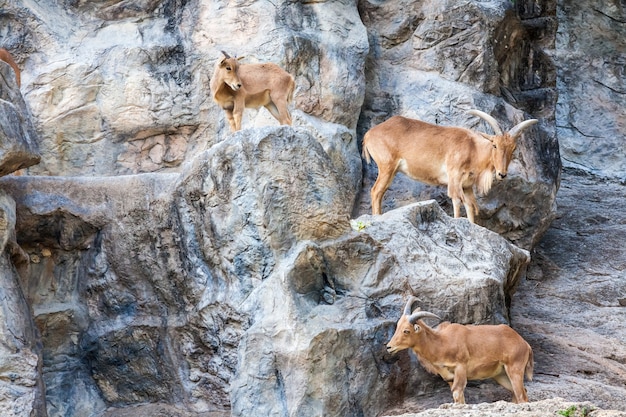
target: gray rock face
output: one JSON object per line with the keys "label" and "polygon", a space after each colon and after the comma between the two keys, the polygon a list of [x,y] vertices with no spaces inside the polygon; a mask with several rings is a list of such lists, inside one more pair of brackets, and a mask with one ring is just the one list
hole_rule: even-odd
{"label": "gray rock face", "polygon": [[626,179],[626,149],[623,138],[626,131],[626,83],[624,75],[624,53],[626,49],[626,10],[623,3],[613,1],[605,3],[601,9],[591,2],[560,2],[557,11],[559,26],[556,38],[557,58],[559,62],[558,81],[559,97],[556,114],[556,123],[564,165],[579,169],[602,176]]}
{"label": "gray rock face", "polygon": [[39,138],[35,130],[25,102],[15,82],[15,76],[11,67],[3,61],[0,61],[0,142],[0,177],[37,164],[41,161],[38,149]]}
{"label": "gray rock face", "polygon": [[[8,0],[2,6],[3,46],[11,50],[22,70],[22,92],[15,89],[11,69],[0,62],[0,119],[0,176],[25,167],[28,176],[0,178],[0,266],[3,272],[0,341],[0,415],[77,417],[298,415],[376,416],[417,410],[451,401],[447,383],[425,372],[408,351],[391,358],[384,351],[407,296],[417,294],[422,307],[453,321],[465,323],[512,323],[536,348],[539,378],[528,386],[532,399],[593,393],[603,407],[620,407],[610,397],[623,399],[623,346],[613,338],[621,322],[582,307],[595,303],[618,317],[624,296],[618,292],[622,261],[588,265],[584,282],[577,281],[576,261],[589,254],[577,245],[577,231],[594,234],[568,216],[573,232],[539,241],[553,219],[561,168],[556,134],[565,135],[567,164],[599,173],[602,157],[606,174],[620,176],[619,145],[583,144],[575,129],[588,136],[619,137],[620,85],[619,60],[621,7],[556,5],[555,1],[410,2],[406,1],[213,2],[168,0],[75,2]],[[465,113],[470,107],[489,112],[507,128],[528,117],[540,118],[540,123],[522,137],[508,178],[479,200],[481,227],[450,218],[446,192],[399,177],[386,195],[384,216],[369,217],[369,190],[376,174],[374,165],[363,167],[357,146],[365,130],[394,114],[482,130],[487,127]],[[294,127],[279,127],[264,109],[246,111],[243,131],[230,135],[223,113],[210,99],[209,78],[222,49],[253,62],[271,60],[295,75]],[[570,332],[573,348],[561,339],[563,316],[549,315],[571,293],[586,304],[564,304],[601,332],[577,328]],[[487,382],[468,387],[469,402],[509,399],[509,394]],[[574,258],[561,259],[561,269],[532,264],[524,281],[530,252],[557,260],[559,242]],[[531,286],[554,276],[574,283],[566,293]],[[579,63],[589,66],[605,100],[596,102]],[[585,131],[579,122],[599,108],[603,130]],[[585,7],[593,12],[597,27],[583,31]],[[584,215],[591,223],[610,224],[603,213]],[[596,69],[607,67],[610,78],[598,79]],[[588,283],[604,276],[611,277],[595,289]],[[557,370],[553,354],[569,365]],[[512,300],[518,287],[530,295]],[[604,346],[588,343],[600,333]],[[594,54],[611,50],[606,62]],[[592,33],[594,42],[573,35]],[[552,306],[536,300],[547,294]]]}
{"label": "gray rock face", "polygon": [[15,202],[4,191],[0,195],[0,263],[0,298],[2,302],[0,306],[0,397],[0,415],[15,417],[35,414],[44,416],[46,412],[42,375],[42,358],[38,335],[29,306],[22,291],[16,266],[25,267],[29,262],[24,253],[15,242],[15,227],[16,219]]}

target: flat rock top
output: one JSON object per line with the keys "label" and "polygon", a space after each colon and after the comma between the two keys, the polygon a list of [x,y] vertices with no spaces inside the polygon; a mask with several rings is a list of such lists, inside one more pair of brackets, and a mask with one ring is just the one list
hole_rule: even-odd
{"label": "flat rock top", "polygon": [[429,410],[416,414],[405,414],[398,417],[449,417],[464,416],[497,417],[507,417],[511,416],[520,417],[534,417],[555,416],[578,417],[617,417],[626,416],[626,412],[610,411],[599,410],[596,406],[589,402],[578,403],[574,403],[566,401],[561,398],[555,398],[523,404],[514,404],[504,401],[500,401],[493,403],[469,404],[461,405],[445,404],[436,409]]}

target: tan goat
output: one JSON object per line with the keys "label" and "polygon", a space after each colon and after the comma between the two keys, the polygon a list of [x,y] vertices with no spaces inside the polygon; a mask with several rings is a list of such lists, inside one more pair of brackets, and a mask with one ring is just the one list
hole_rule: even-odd
{"label": "tan goat", "polygon": [[217,62],[210,86],[214,101],[224,109],[232,131],[240,131],[244,107],[257,108],[264,106],[281,124],[291,125],[292,121],[288,106],[292,99],[295,86],[294,78],[288,73],[273,63],[251,64],[239,64],[240,58],[234,58],[222,51],[224,57]]}
{"label": "tan goat", "polygon": [[460,217],[460,202],[464,205],[469,221],[473,223],[478,210],[473,188],[476,186],[479,193],[484,194],[491,189],[494,170],[498,179],[506,177],[517,139],[525,129],[537,123],[536,119],[523,121],[511,129],[507,133],[503,133],[495,119],[489,115],[477,110],[471,110],[470,114],[481,117],[490,124],[494,131],[493,136],[460,127],[450,127],[435,125],[421,121],[400,116],[395,116],[369,130],[365,135],[363,141],[363,157],[370,163],[370,155],[378,167],[378,176],[371,190],[372,214],[381,214],[383,196],[398,171],[402,172],[411,178],[432,185],[447,185],[448,196],[452,199],[455,219]]}
{"label": "tan goat", "polygon": [[408,348],[412,349],[417,356],[419,361],[428,372],[440,375],[450,386],[455,403],[465,403],[464,390],[468,380],[481,380],[491,378],[508,390],[513,393],[513,403],[528,402],[527,393],[524,384],[524,374],[528,380],[532,380],[533,370],[533,353],[531,347],[520,335],[507,325],[463,325],[446,322],[442,323],[435,329],[429,327],[420,319],[429,317],[440,319],[431,312],[420,311],[412,312],[412,307],[417,298],[412,297],[405,306],[404,313],[398,322],[395,333],[387,346],[387,351],[392,354]]}
{"label": "tan goat", "polygon": [[19,68],[14,60],[12,56],[6,49],[2,48],[0,48],[0,59],[10,65],[13,69],[15,73],[16,81],[18,88],[22,87],[21,86],[21,73]]}

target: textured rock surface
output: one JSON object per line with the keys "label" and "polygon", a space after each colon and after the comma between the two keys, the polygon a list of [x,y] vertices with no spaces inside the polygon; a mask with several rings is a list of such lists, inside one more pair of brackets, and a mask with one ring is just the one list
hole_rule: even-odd
{"label": "textured rock surface", "polygon": [[0,192],[0,297],[1,301],[0,306],[0,415],[10,417],[19,417],[33,414],[45,416],[45,400],[41,370],[41,348],[38,335],[30,309],[23,295],[15,265],[23,266],[28,264],[28,260],[15,241],[15,225],[16,219],[15,202],[4,192]]}
{"label": "textured rock surface", "polygon": [[[39,147],[43,160],[25,173],[52,175],[0,178],[7,224],[2,260],[3,321],[0,390],[1,413],[40,416],[131,416],[324,415],[368,416],[419,411],[451,401],[447,383],[426,374],[409,352],[389,359],[383,351],[407,294],[417,293],[423,306],[449,319],[464,322],[503,322],[509,318],[508,303],[518,284],[524,293],[513,299],[512,323],[536,348],[537,378],[527,386],[533,400],[558,396],[623,410],[624,374],[622,220],[620,215],[624,184],[611,182],[609,200],[594,177],[565,176],[562,216],[537,247],[554,214],[561,169],[556,134],[566,135],[569,165],[599,173],[598,162],[607,159],[605,175],[620,178],[620,162],[606,154],[609,147],[620,150],[620,99],[623,7],[616,3],[560,5],[555,1],[318,1],[306,2],[165,0],[76,2],[4,0],[0,16],[2,45],[11,50],[23,71],[23,104],[8,67],[0,62],[0,97],[5,108],[0,159],[0,175],[37,163]],[[374,165],[367,167],[360,197],[362,168],[357,143],[366,129],[396,112],[440,123],[486,128],[464,112],[473,106],[492,113],[506,128],[529,116],[542,120],[521,142],[509,178],[480,200],[482,224],[506,237],[446,216],[435,203],[408,204],[434,197],[446,211],[449,203],[441,191],[398,178],[386,201],[388,213],[380,218],[360,217],[351,230],[349,218],[367,212]],[[295,76],[294,127],[278,127],[264,109],[246,112],[243,132],[230,136],[223,114],[209,99],[209,78],[221,48],[253,61],[276,61]],[[587,114],[600,115],[606,130],[591,135],[619,138],[607,145],[582,141],[575,131]],[[468,402],[507,400],[510,395],[491,382],[468,385]],[[520,284],[528,254],[508,242],[533,250],[533,263]],[[607,67],[611,76],[600,80],[595,69]],[[594,69],[589,77],[578,69],[582,64]],[[584,30],[591,13],[593,30]]]}
{"label": "textured rock surface", "polygon": [[558,9],[559,27],[556,39],[557,59],[559,63],[558,78],[559,97],[556,115],[556,122],[564,164],[602,176],[626,180],[626,147],[623,142],[626,129],[626,78],[624,72],[626,61],[626,5],[619,1],[610,1],[599,7],[593,2],[570,2],[560,1]]}
{"label": "textured rock surface", "polygon": [[[223,113],[210,99],[209,78],[222,49],[234,55],[247,56],[247,62],[274,61],[296,77],[295,108],[328,121],[355,128],[364,92],[363,63],[368,47],[365,29],[352,2],[279,2],[263,1],[238,3],[194,1],[65,2],[63,8],[54,0],[35,2],[8,1],[1,21],[14,29],[5,43],[15,45],[14,52],[24,66],[24,93],[34,115],[36,128],[41,136],[42,163],[30,170],[30,174],[59,175],[113,175],[178,169],[184,161],[223,138],[229,132]],[[247,112],[244,127],[277,124],[265,110]]]}

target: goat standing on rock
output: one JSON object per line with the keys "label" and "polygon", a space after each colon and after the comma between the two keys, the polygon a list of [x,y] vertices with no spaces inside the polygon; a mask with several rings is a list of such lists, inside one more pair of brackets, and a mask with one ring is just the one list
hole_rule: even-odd
{"label": "goat standing on rock", "polygon": [[452,199],[455,219],[460,217],[460,202],[464,205],[469,222],[474,222],[478,209],[473,189],[476,185],[480,194],[486,194],[491,188],[494,170],[498,179],[505,179],[517,139],[524,130],[538,122],[534,119],[523,121],[511,129],[507,133],[503,133],[495,119],[486,113],[471,109],[470,114],[476,115],[487,121],[494,131],[493,136],[459,127],[445,127],[399,116],[395,116],[369,130],[365,135],[363,141],[363,157],[370,163],[370,155],[378,167],[378,176],[371,190],[372,214],[380,214],[383,196],[398,171],[402,172],[411,178],[432,185],[447,185],[448,196]]}
{"label": "goat standing on rock", "polygon": [[222,51],[224,57],[217,62],[213,76],[210,83],[210,87],[214,101],[224,109],[232,131],[240,131],[244,108],[257,108],[264,106],[282,125],[291,125],[292,121],[287,105],[292,101],[295,84],[294,78],[288,73],[273,63],[251,64],[238,64],[241,58],[234,58]]}
{"label": "goat standing on rock", "polygon": [[435,314],[423,311],[412,312],[412,306],[417,299],[412,296],[405,306],[404,313],[397,323],[396,331],[387,345],[387,351],[392,354],[405,349],[411,348],[417,356],[419,361],[428,372],[439,375],[450,385],[455,403],[465,403],[464,390],[468,380],[479,380],[491,378],[508,390],[513,393],[513,403],[528,402],[527,392],[524,386],[524,375],[531,381],[533,373],[533,353],[531,347],[520,335],[507,325],[464,325],[446,322],[442,323],[435,329],[429,327],[420,319],[429,317],[440,319]]}

